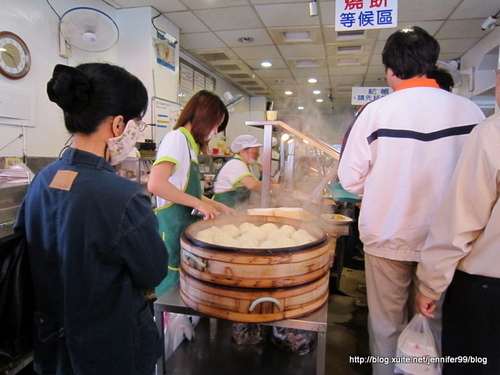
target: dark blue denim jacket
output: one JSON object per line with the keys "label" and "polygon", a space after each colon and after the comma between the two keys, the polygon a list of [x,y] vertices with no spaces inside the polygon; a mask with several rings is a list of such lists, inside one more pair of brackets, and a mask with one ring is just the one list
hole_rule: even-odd
{"label": "dark blue denim jacket", "polygon": [[[129,375],[153,374],[156,359],[161,355],[162,344],[151,313],[143,294],[143,289],[154,288],[166,276],[168,255],[158,231],[158,225],[149,198],[142,192],[139,184],[116,175],[111,165],[101,157],[69,147],[60,159],[43,169],[34,179],[22,204],[16,224],[16,230],[24,230],[27,238],[36,297],[34,369],[42,374]],[[59,170],[74,171],[78,173],[69,190],[49,186]]]}

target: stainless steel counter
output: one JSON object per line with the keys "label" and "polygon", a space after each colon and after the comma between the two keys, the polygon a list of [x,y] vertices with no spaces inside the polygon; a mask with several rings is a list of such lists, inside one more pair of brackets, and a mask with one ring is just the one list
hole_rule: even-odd
{"label": "stainless steel counter", "polygon": [[20,184],[18,185],[0,185],[0,238],[7,236],[13,233],[13,226],[20,206],[29,186],[28,184]]}
{"label": "stainless steel counter", "polygon": [[[318,333],[318,342],[316,354],[316,375],[324,375],[325,367],[326,336],[327,326],[328,304],[324,304],[321,308],[305,317],[276,321],[272,322],[258,323],[265,325],[306,330],[313,331]],[[199,316],[201,314],[187,306],[182,300],[180,296],[179,283],[154,302],[155,318],[158,328],[163,340],[164,335],[163,312],[170,312],[174,313]],[[157,375],[166,375],[165,362],[167,358],[161,357],[157,363]]]}

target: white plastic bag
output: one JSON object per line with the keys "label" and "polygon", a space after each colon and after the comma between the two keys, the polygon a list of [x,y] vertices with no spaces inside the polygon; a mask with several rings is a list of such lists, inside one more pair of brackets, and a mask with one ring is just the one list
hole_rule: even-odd
{"label": "white plastic bag", "polygon": [[405,328],[398,338],[397,357],[397,362],[395,368],[395,373],[409,375],[441,375],[441,366],[435,361],[439,355],[433,335],[426,317],[417,313]]}
{"label": "white plastic bag", "polygon": [[186,337],[190,341],[194,336],[194,328],[200,320],[200,317],[173,313],[166,313],[164,317],[164,323],[166,319],[165,330],[165,359],[169,357],[177,348]]}

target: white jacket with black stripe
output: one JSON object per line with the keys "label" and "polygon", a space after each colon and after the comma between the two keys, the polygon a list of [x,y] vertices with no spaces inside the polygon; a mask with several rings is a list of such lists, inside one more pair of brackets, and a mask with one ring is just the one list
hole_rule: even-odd
{"label": "white jacket with black stripe", "polygon": [[365,252],[372,255],[399,261],[418,261],[432,221],[456,165],[463,143],[473,127],[484,119],[484,115],[476,104],[465,98],[440,89],[433,79],[415,78],[406,81],[392,93],[367,105],[353,123],[345,140],[338,172],[341,183],[346,190],[363,196],[362,206],[359,219],[359,229]]}

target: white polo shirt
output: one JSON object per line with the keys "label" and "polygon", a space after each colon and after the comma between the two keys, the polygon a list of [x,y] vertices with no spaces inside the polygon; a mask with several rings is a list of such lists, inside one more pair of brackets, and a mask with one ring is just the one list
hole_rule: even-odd
{"label": "white polo shirt", "polygon": [[214,184],[214,192],[217,193],[229,191],[233,190],[236,188],[244,186],[240,181],[245,177],[250,176],[255,178],[249,167],[242,159],[240,155],[235,155],[235,158],[228,161],[226,163],[221,169],[217,175]]}
{"label": "white polo shirt", "polygon": [[[153,166],[166,161],[174,163],[175,165],[173,172],[169,179],[172,184],[182,191],[186,190],[191,161],[198,163],[197,156],[199,152],[199,148],[190,132],[183,127],[178,128],[178,129],[168,132],[164,137],[157,151],[157,158]],[[173,203],[158,196],[156,197],[157,207],[160,208]]]}

